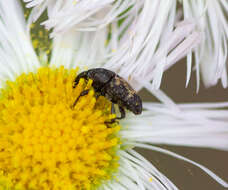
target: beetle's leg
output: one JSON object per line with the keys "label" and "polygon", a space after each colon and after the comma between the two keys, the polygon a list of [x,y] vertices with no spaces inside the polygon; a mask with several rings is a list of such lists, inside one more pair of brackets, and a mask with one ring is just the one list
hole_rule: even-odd
{"label": "beetle's leg", "polygon": [[[106,121],[105,124],[111,124],[115,122],[117,118],[113,118],[115,119],[111,119],[110,121]],[[115,114],[115,110],[114,103],[112,103],[111,108],[111,114]]]}
{"label": "beetle's leg", "polygon": [[103,123],[108,124],[114,124],[112,123],[116,122],[116,118],[113,119],[109,120],[111,121],[106,121]]}
{"label": "beetle's leg", "polygon": [[72,104],[72,108],[74,108],[76,104],[80,97],[88,94],[89,93],[89,89],[82,91],[75,101],[73,105]]}
{"label": "beetle's leg", "polygon": [[121,119],[125,118],[125,114],[126,116],[124,108],[120,106],[119,105],[119,110],[121,114],[121,116],[119,117],[114,118],[117,119]]}
{"label": "beetle's leg", "polygon": [[95,93],[95,98],[97,99],[101,96],[100,93]]}
{"label": "beetle's leg", "polygon": [[114,103],[112,103],[111,108],[111,114],[115,114],[116,113],[115,110]]}
{"label": "beetle's leg", "polygon": [[[123,109],[120,105],[119,108],[119,110],[121,114],[121,116],[120,117],[116,117],[116,118],[109,120],[111,121],[107,121],[104,123],[108,124],[111,124],[115,122],[117,119],[121,119],[125,118],[125,112],[124,107]],[[115,113],[114,103],[112,103],[111,113]]]}

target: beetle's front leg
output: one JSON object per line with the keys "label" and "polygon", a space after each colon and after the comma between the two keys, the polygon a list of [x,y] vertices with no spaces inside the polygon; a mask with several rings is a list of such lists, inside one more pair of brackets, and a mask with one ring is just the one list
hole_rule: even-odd
{"label": "beetle's front leg", "polygon": [[75,101],[73,105],[72,106],[73,109],[77,103],[77,102],[81,96],[87,95],[89,93],[89,89],[82,91]]}
{"label": "beetle's front leg", "polygon": [[86,81],[88,78],[88,71],[83,71],[85,72],[80,73],[75,79],[73,83],[73,88],[77,88],[76,87],[78,84],[81,78],[84,78]]}

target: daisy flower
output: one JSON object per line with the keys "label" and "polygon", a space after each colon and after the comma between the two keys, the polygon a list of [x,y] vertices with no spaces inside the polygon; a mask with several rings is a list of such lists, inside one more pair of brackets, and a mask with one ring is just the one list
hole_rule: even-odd
{"label": "daisy flower", "polygon": [[[0,106],[0,189],[15,189],[22,190],[33,189],[58,190],[67,189],[71,190],[78,189],[101,189],[105,190],[118,189],[149,190],[178,189],[169,179],[132,148],[141,147],[161,152],[193,164],[200,168],[224,187],[228,187],[228,184],[204,166],[167,150],[160,148],[155,144],[167,144],[193,146],[208,147],[227,151],[227,137],[228,129],[226,125],[227,103],[219,104],[205,104],[177,105],[160,90],[152,90],[150,80],[141,83],[137,80],[139,89],[143,85],[159,99],[162,103],[144,103],[144,109],[143,114],[137,117],[129,113],[124,120],[110,124],[106,122],[116,117],[110,112],[111,104],[104,96],[96,99],[91,81],[80,80],[76,88],[72,88],[72,84],[80,68],[86,67],[100,67],[105,66],[103,59],[109,53],[107,45],[96,46],[96,40],[106,38],[108,31],[88,33],[68,31],[68,35],[59,35],[54,38],[51,59],[38,59],[26,30],[26,24],[20,4],[14,0],[8,0],[7,4],[0,0],[0,68],[0,87],[1,91]],[[71,108],[74,101],[84,89],[89,89],[89,94],[80,98],[75,107]],[[95,49],[86,49],[89,43]],[[116,44],[112,37],[110,44]],[[88,50],[92,55],[88,58]]]}

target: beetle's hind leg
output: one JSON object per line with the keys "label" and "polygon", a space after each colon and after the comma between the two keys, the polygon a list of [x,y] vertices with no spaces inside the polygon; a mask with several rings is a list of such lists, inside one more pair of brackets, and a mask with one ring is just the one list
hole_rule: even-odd
{"label": "beetle's hind leg", "polygon": [[[110,121],[105,121],[105,124],[111,124],[115,122],[116,120],[116,118],[113,118],[115,119],[111,119]],[[115,110],[114,103],[112,103],[111,108],[111,114],[115,114]]]}
{"label": "beetle's hind leg", "polygon": [[[121,114],[121,116],[119,117],[114,118],[117,119],[121,119],[125,118],[125,114],[126,116],[124,108],[120,106],[119,105],[119,110]],[[114,103],[112,103],[111,108],[111,113],[114,114],[116,113],[114,105]]]}
{"label": "beetle's hind leg", "polygon": [[75,101],[73,105],[72,104],[72,108],[74,108],[81,96],[84,96],[88,94],[89,93],[89,89],[82,91]]}

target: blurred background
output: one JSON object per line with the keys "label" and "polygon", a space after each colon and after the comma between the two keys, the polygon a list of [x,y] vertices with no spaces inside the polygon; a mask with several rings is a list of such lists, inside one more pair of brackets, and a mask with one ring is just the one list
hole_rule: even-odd
{"label": "blurred background", "polygon": [[[190,164],[185,162],[166,155],[148,150],[141,149],[137,149],[137,151],[146,157],[150,161],[164,174],[180,189],[187,190],[223,190],[227,189],[220,185],[200,169]],[[186,59],[181,60],[181,61],[164,73],[162,83],[161,89],[173,100],[177,103],[198,102],[219,102],[228,100],[228,89],[223,89],[220,84],[215,87],[207,88],[201,83],[199,93],[196,93],[196,81],[195,72],[192,72],[191,80],[187,88],[185,88],[186,76]],[[211,149],[201,148],[196,148],[169,146],[162,146],[162,147],[186,157],[203,165],[214,172],[223,179],[228,182],[228,152],[215,150]],[[152,95],[145,90],[141,90],[140,95],[144,101],[158,101]]]}

